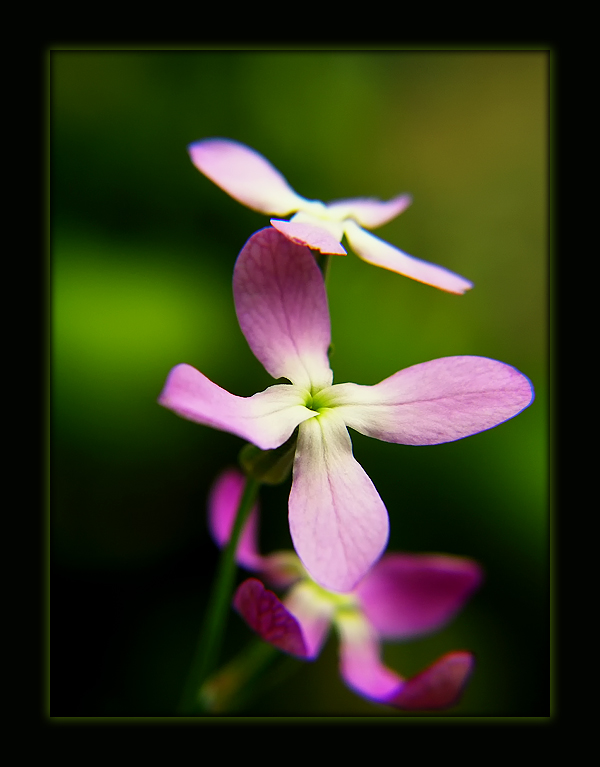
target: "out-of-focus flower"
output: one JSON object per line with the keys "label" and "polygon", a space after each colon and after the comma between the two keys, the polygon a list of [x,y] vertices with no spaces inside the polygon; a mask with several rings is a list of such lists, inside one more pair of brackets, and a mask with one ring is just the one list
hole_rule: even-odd
{"label": "out-of-focus flower", "polygon": [[[240,565],[259,574],[274,587],[289,589],[282,601],[256,578],[249,578],[239,586],[234,598],[234,607],[253,630],[265,640],[286,653],[308,660],[317,658],[332,624],[336,628],[340,641],[340,672],[345,684],[367,699],[403,709],[445,709],[457,702],[473,670],[474,658],[471,652],[456,651],[445,654],[426,669],[410,679],[404,679],[381,662],[381,642],[407,640],[430,634],[444,627],[459,612],[482,581],[482,571],[477,563],[467,558],[436,554],[389,553],[383,556],[351,592],[342,594],[326,590],[315,584],[293,552],[277,552],[264,557],[259,554],[257,544],[258,507],[255,507],[244,529],[237,551],[237,560]],[[228,541],[244,485],[244,478],[237,470],[228,470],[220,476],[213,487],[209,502],[209,526],[216,543],[222,547]]]}
{"label": "out-of-focus flower", "polygon": [[223,390],[190,365],[180,364],[170,372],[158,402],[189,420],[236,434],[264,450],[280,447],[298,429],[289,506],[289,524],[295,549],[312,578],[325,588],[341,592],[352,590],[385,549],[388,537],[388,514],[375,486],[353,456],[348,427],[381,440],[409,445],[431,445],[457,440],[495,426],[519,413],[532,402],[533,394],[529,380],[512,366],[485,357],[463,356],[442,358],[403,369],[373,387],[349,383],[332,385],[333,374],[329,366],[330,320],[323,278],[309,248],[291,242],[272,227],[256,232],[243,247],[234,268],[233,291],[239,324],[253,352],[274,378],[287,378],[291,384],[278,384],[245,399]]}
{"label": "out-of-focus flower", "polygon": [[471,282],[439,266],[413,257],[366,231],[383,225],[403,212],[413,202],[409,194],[402,194],[386,202],[370,198],[358,198],[335,201],[327,204],[301,197],[289,185],[285,178],[261,154],[238,142],[222,138],[211,138],[192,143],[188,148],[193,163],[200,171],[237,201],[261,213],[282,216],[295,213],[289,222],[271,218],[271,224],[293,242],[305,245],[326,254],[346,255],[346,251],[340,243],[344,234],[355,253],[365,261],[455,294],[462,294],[473,286]]}

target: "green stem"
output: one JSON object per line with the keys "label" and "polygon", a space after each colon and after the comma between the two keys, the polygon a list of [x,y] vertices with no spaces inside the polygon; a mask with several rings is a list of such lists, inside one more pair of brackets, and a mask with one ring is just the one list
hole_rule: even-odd
{"label": "green stem", "polygon": [[250,697],[258,677],[281,653],[273,646],[259,639],[249,644],[241,653],[207,680],[202,687],[199,694],[200,703],[206,712],[214,714],[230,713],[243,707]]}
{"label": "green stem", "polygon": [[207,680],[200,691],[199,700],[207,713],[216,715],[233,713],[246,710],[252,699],[260,696],[285,681],[302,667],[302,661],[282,653],[273,646],[260,639],[255,639],[242,652]]}
{"label": "green stem", "polygon": [[209,601],[202,631],[179,709],[179,713],[189,715],[201,713],[202,708],[199,698],[199,692],[202,685],[215,668],[230,607],[235,577],[235,553],[242,528],[255,502],[261,482],[247,476],[243,494],[239,504],[230,539],[222,553]]}
{"label": "green stem", "polygon": [[329,271],[331,256],[328,254],[323,254],[319,252],[315,252],[313,251],[317,265],[318,265],[323,275],[324,282],[326,284]]}

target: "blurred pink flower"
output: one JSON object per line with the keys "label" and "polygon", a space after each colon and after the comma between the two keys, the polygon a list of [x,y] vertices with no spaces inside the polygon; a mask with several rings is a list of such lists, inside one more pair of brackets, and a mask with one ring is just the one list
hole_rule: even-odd
{"label": "blurred pink flower", "polygon": [[403,212],[413,202],[409,194],[403,194],[385,202],[370,198],[358,198],[342,200],[326,204],[301,197],[289,185],[283,176],[261,154],[242,144],[229,139],[211,138],[192,143],[188,148],[193,163],[200,171],[232,197],[248,207],[265,214],[282,216],[295,213],[290,222],[271,218],[271,224],[289,239],[327,254],[345,255],[346,251],[340,243],[344,234],[355,253],[363,260],[449,292],[460,294],[473,287],[471,282],[439,266],[413,257],[364,230],[383,225]]}
{"label": "blurred pink flower", "polygon": [[309,248],[291,242],[272,227],[255,233],[242,249],[234,268],[233,291],[239,325],[256,357],[274,378],[287,378],[292,384],[278,384],[250,397],[238,397],[222,389],[188,364],[180,364],[171,370],[158,402],[184,418],[238,435],[266,451],[281,446],[298,429],[289,506],[289,524],[294,547],[312,578],[325,588],[340,592],[352,590],[385,549],[388,537],[388,513],[375,487],[353,456],[348,427],[380,440],[409,445],[431,445],[457,440],[495,426],[519,413],[532,402],[533,394],[529,380],[515,368],[495,360],[472,356],[446,357],[403,369],[373,387],[349,383],[332,385],[333,375],[327,359],[331,335],[327,298],[322,276]]}
{"label": "blurred pink flower", "polygon": [[[405,679],[381,663],[381,640],[399,641],[431,634],[441,629],[455,617],[482,582],[482,571],[477,563],[469,559],[445,555],[396,553],[384,555],[350,593],[338,593],[321,588],[308,575],[296,555],[291,552],[280,552],[261,557],[257,547],[258,509],[256,505],[244,528],[236,556],[239,564],[262,575],[272,586],[289,588],[283,602],[254,577],[239,586],[234,597],[234,607],[253,630],[263,639],[283,651],[300,658],[312,660],[318,656],[331,626],[335,627],[340,639],[340,675],[350,688],[367,699],[402,709],[438,709],[450,707],[457,702],[473,670],[474,658],[470,652],[456,651],[445,654],[426,669],[410,679]],[[236,470],[228,470],[220,476],[213,487],[209,502],[209,526],[216,543],[222,547],[228,541],[244,485],[244,477]]]}

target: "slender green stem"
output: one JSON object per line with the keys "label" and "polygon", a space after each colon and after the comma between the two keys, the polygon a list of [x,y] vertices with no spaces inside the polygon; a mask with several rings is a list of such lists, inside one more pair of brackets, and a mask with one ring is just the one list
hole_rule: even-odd
{"label": "slender green stem", "polygon": [[322,272],[325,284],[326,284],[329,271],[331,256],[328,254],[324,254],[313,251],[315,258],[317,264]]}
{"label": "slender green stem", "polygon": [[230,607],[235,577],[235,553],[242,528],[254,504],[261,483],[251,477],[247,477],[243,494],[238,507],[234,524],[229,542],[222,552],[216,576],[211,593],[199,642],[179,709],[182,714],[199,714],[202,708],[199,699],[199,692],[202,685],[215,668]]}

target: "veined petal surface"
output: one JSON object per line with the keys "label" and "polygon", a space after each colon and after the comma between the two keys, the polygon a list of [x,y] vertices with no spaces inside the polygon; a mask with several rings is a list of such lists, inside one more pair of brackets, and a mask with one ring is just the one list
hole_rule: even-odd
{"label": "veined petal surface", "polygon": [[158,401],[163,406],[189,420],[237,435],[264,450],[276,448],[289,439],[297,425],[304,420],[314,417],[315,413],[304,406],[305,394],[295,386],[282,384],[273,386],[248,398],[235,396],[218,386],[190,365],[180,364],[171,370]]}
{"label": "veined petal surface", "polygon": [[352,218],[360,225],[369,229],[378,227],[395,218],[412,204],[412,197],[408,194],[401,194],[387,201],[382,201],[375,198],[354,198],[335,201],[327,204],[328,212],[336,219],[341,220]]}
{"label": "veined petal surface", "polygon": [[363,434],[385,441],[409,445],[431,445],[458,440],[493,427],[515,416],[533,401],[533,389],[529,379],[513,367],[499,361],[477,356],[454,356],[421,363],[400,371],[375,386],[363,386],[349,383],[336,385],[322,394],[348,425]]}
{"label": "veined petal surface", "polygon": [[331,337],[329,312],[323,277],[308,247],[293,243],[271,226],[256,232],[247,242],[236,260],[233,277],[233,291],[236,310],[241,329],[255,355],[274,378],[285,377],[308,392],[331,384],[332,376],[327,356]]}
{"label": "veined petal surface", "polygon": [[346,251],[341,244],[327,229],[311,223],[281,221],[276,219],[271,219],[270,223],[273,227],[291,241],[297,244],[311,248],[325,254],[342,255],[346,255]]}
{"label": "veined petal surface", "polygon": [[266,214],[277,215],[286,215],[297,210],[304,205],[307,201],[293,190],[280,172],[265,158],[261,154],[238,142],[229,139],[213,138],[198,141],[189,145],[188,150],[193,163],[202,173],[237,201],[253,209]]}
{"label": "veined petal surface", "polygon": [[233,606],[253,630],[263,639],[283,651],[299,657],[305,658],[307,654],[306,647],[298,621],[285,607],[274,593],[266,589],[261,582],[256,579],[252,578],[243,582],[238,588],[234,596]]}
{"label": "veined petal surface", "polygon": [[374,265],[382,267],[424,283],[455,294],[461,294],[473,287],[473,283],[454,273],[442,267],[409,255],[358,226],[354,221],[347,220],[344,225],[344,231],[351,247],[360,258]]}
{"label": "veined petal surface", "polygon": [[[209,495],[208,510],[209,529],[214,540],[220,548],[224,548],[230,539],[236,515],[243,493],[246,481],[242,473],[235,469],[230,469],[223,472],[214,483]],[[236,563],[252,571],[262,570],[263,560],[258,551],[258,504],[256,502],[245,523],[240,535],[236,552]]]}
{"label": "veined petal surface", "polygon": [[293,470],[293,479],[289,502],[289,519],[291,536],[297,553],[312,578],[321,586],[332,591],[345,592],[351,591],[381,554],[387,542],[389,530],[387,511],[371,480],[353,456],[351,441],[344,423],[335,410],[329,410],[300,426]]}
{"label": "veined petal surface", "polygon": [[354,592],[360,604],[364,614],[382,639],[401,640],[434,632],[446,625],[461,609],[482,582],[483,574],[480,566],[472,560],[447,555],[394,553],[384,555],[358,585]]}

